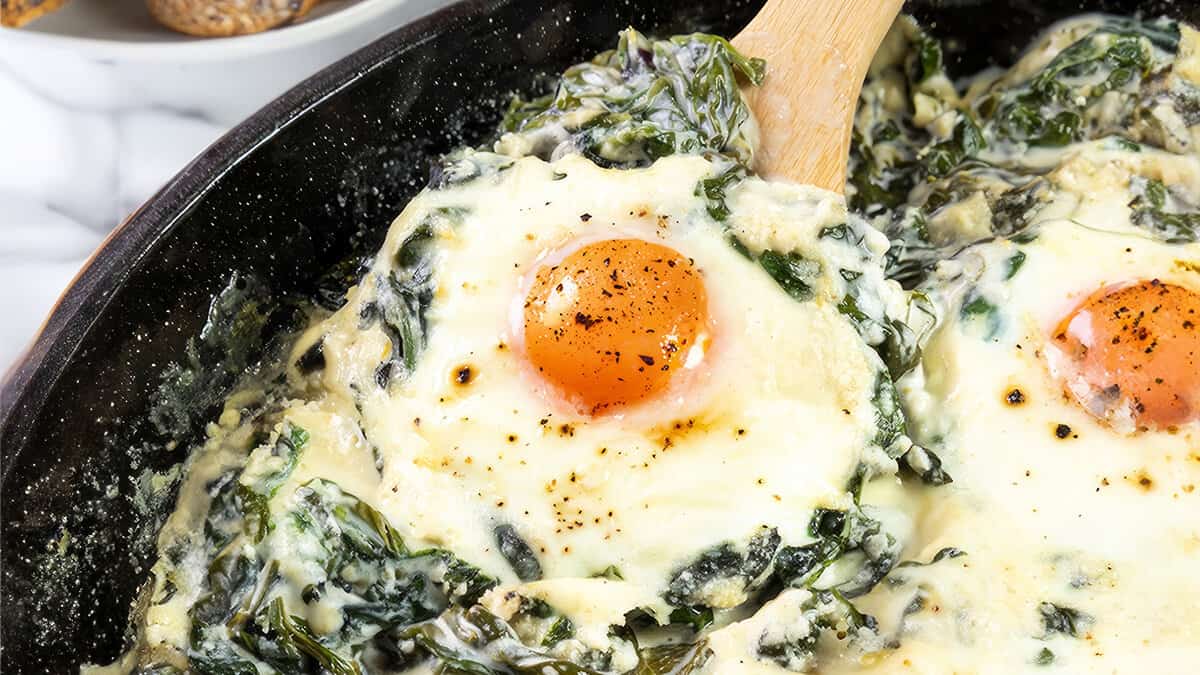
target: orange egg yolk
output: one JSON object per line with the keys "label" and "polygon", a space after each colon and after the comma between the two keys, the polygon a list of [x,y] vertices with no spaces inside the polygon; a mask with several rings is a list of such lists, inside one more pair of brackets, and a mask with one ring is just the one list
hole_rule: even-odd
{"label": "orange egg yolk", "polygon": [[589,415],[636,404],[665,391],[695,349],[707,341],[707,298],[704,283],[693,261],[667,246],[638,239],[615,239],[593,242],[575,250],[559,262],[539,269],[524,304],[524,346],[528,362],[561,396]]}
{"label": "orange egg yolk", "polygon": [[1177,285],[1151,280],[1118,287],[1109,287],[1096,292],[1065,317],[1055,331],[1054,339],[1068,360],[1068,388],[1083,407],[1102,419],[1111,420],[1128,416],[1137,427],[1164,428],[1191,422],[1200,415],[1200,293]]}

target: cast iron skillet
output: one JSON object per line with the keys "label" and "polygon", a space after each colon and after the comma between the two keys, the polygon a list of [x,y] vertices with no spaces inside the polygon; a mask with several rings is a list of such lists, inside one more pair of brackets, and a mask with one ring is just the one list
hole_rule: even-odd
{"label": "cast iron skillet", "polygon": [[[148,503],[136,498],[135,484],[178,463],[237,374],[266,348],[227,354],[222,342],[200,334],[212,299],[232,278],[267,289],[274,296],[311,292],[323,271],[353,253],[371,251],[395,214],[425,181],[430,159],[464,142],[476,145],[487,138],[511,92],[545,88],[547,75],[611,45],[617,31],[629,24],[657,34],[701,30],[733,35],[756,10],[754,0],[618,1],[556,0],[468,0],[406,26],[302,83],[230,132],[180,173],[112,235],[60,301],[32,348],[10,373],[0,393],[0,506],[2,559],[0,654],[5,672],[70,672],[83,662],[110,662],[121,650],[130,605],[148,572],[155,532],[174,496]],[[1194,20],[1199,12],[1186,3],[1103,0],[924,0],[909,8],[950,41],[950,64],[962,72],[1007,61],[1052,19],[1083,10],[1164,13]],[[162,397],[159,388],[168,363],[189,363],[189,337],[195,360],[177,413],[146,418]],[[262,345],[289,326],[285,307],[243,342]]]}

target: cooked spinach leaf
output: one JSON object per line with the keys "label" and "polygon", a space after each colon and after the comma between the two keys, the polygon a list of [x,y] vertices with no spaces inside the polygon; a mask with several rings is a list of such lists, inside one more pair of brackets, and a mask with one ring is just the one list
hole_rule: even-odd
{"label": "cooked spinach leaf", "polygon": [[[302,653],[313,659],[323,670],[335,675],[362,675],[358,663],[340,656],[324,645],[313,635],[305,621],[289,614],[284,605],[282,598],[277,598],[271,603],[268,613],[268,620],[271,632],[280,642],[285,652],[291,654]],[[288,664],[296,663],[297,659],[288,658]]]}
{"label": "cooked spinach leaf", "polygon": [[303,375],[307,375],[324,369],[325,365],[324,348],[324,340],[320,339],[315,342],[307,349],[303,353],[295,362],[296,369]]}
{"label": "cooked spinach leaf", "polygon": [[670,604],[676,607],[706,606],[713,583],[726,582],[739,584],[743,589],[753,584],[767,570],[781,542],[777,529],[765,528],[749,540],[744,552],[739,552],[733,543],[724,543],[700,554],[696,559],[674,574],[663,597]]}
{"label": "cooked spinach leaf", "polygon": [[359,256],[353,256],[343,260],[336,264],[319,277],[316,282],[316,289],[311,296],[314,304],[328,311],[337,311],[346,303],[346,291],[361,279],[367,267],[369,259]]}
{"label": "cooked spinach leaf", "polygon": [[963,551],[954,547],[944,547],[935,553],[929,562],[922,562],[909,560],[899,563],[896,568],[928,566],[935,564],[944,560],[958,558],[967,554]]}
{"label": "cooked spinach leaf", "polygon": [[406,236],[393,255],[393,264],[389,272],[377,275],[375,300],[364,305],[358,327],[364,330],[380,321],[392,344],[391,354],[375,371],[376,384],[385,389],[393,379],[404,379],[415,369],[419,355],[424,348],[428,337],[427,313],[433,301],[436,284],[434,271],[439,233],[449,230],[460,224],[466,208],[453,206],[433,209]]}
{"label": "cooked spinach leaf", "polygon": [[[388,296],[381,293],[381,303],[385,324],[391,329],[395,354],[406,372],[411,372],[415,367],[417,354],[424,344],[426,327],[425,312],[432,301],[434,287],[433,282],[432,247],[435,235],[432,225],[424,224],[411,233],[403,242],[396,253],[394,270],[388,276],[386,288],[393,294]],[[382,298],[390,298],[393,302],[388,302]]]}
{"label": "cooked spinach leaf", "polygon": [[260,541],[273,527],[268,505],[270,500],[291,475],[298,464],[305,445],[309,438],[308,431],[287,422],[268,454],[260,449],[250,460],[264,466],[265,472],[253,476],[252,482],[246,482],[244,473],[238,492],[249,522],[253,524],[255,542]]}
{"label": "cooked spinach leaf", "polygon": [[217,406],[237,379],[257,370],[264,357],[274,354],[288,337],[304,325],[305,313],[290,300],[273,297],[270,289],[255,277],[234,272],[226,285],[211,301],[205,323],[198,336],[188,341],[183,358],[165,369],[162,382],[156,392],[148,418],[158,432],[168,439],[188,439]]}
{"label": "cooked spinach leaf", "polygon": [[1092,617],[1078,610],[1068,607],[1058,605],[1048,602],[1044,602],[1038,605],[1038,611],[1041,617],[1046,636],[1054,634],[1063,634],[1072,637],[1080,637],[1094,621]]}
{"label": "cooked spinach leaf", "polygon": [[[314,480],[299,488],[287,511],[269,514],[279,531],[274,537],[257,538],[257,523],[243,517],[245,531],[233,539],[211,563],[205,591],[190,613],[193,623],[191,658],[202,673],[240,672],[244,665],[260,662],[286,672],[305,671],[312,663],[330,673],[358,673],[361,667],[354,655],[367,645],[379,650],[391,631],[436,617],[451,605],[470,606],[497,583],[480,569],[439,548],[411,551],[380,512],[327,480]],[[279,555],[294,556],[299,550],[302,559],[289,561],[322,574],[300,593],[304,604],[320,604],[332,593],[330,610],[341,613],[340,628],[332,634],[317,636],[277,592]],[[228,503],[215,501],[210,519],[226,519]],[[265,495],[280,478],[274,473],[255,484]],[[219,521],[211,529],[223,533],[228,527]],[[284,440],[301,445],[295,433]]]}
{"label": "cooked spinach leaf", "polygon": [[400,630],[396,636],[396,642],[409,644],[435,658],[440,664],[440,672],[491,675],[602,675],[593,669],[560,659],[523,645],[509,624],[480,606],[474,606],[467,609],[451,608],[438,617]]}
{"label": "cooked spinach leaf", "polygon": [[532,550],[511,524],[504,524],[494,528],[494,535],[500,551],[520,580],[527,582],[536,580],[541,578],[542,572],[541,566]]}
{"label": "cooked spinach leaf", "polygon": [[851,598],[863,595],[881,581],[896,563],[899,547],[898,542],[884,530],[879,522],[856,506],[847,510],[821,509],[814,513],[809,526],[809,532],[817,541],[801,546],[783,546],[775,559],[774,576],[785,586],[814,589],[821,581],[822,574],[833,564],[851,553],[861,556],[855,572],[851,578],[837,583],[836,590],[845,597]]}
{"label": "cooked spinach leaf", "polygon": [[684,624],[690,626],[693,632],[699,632],[708,626],[713,622],[714,618],[713,612],[711,608],[700,606],[686,606],[674,608],[669,616],[670,624]]}
{"label": "cooked spinach leaf", "polygon": [[1003,325],[998,307],[976,289],[972,289],[962,300],[959,313],[960,319],[965,322],[981,324],[984,328],[984,334],[987,339],[993,339],[1000,333]]}
{"label": "cooked spinach leaf", "polygon": [[704,640],[691,644],[667,644],[640,649],[638,666],[631,675],[689,675],[700,673],[712,655],[712,651]]}
{"label": "cooked spinach leaf", "polygon": [[759,657],[773,662],[790,671],[810,671],[815,664],[817,644],[822,632],[831,632],[853,639],[859,636],[861,630],[873,633],[877,630],[877,623],[874,618],[861,612],[836,590],[814,592],[802,605],[803,625],[791,627],[787,630],[766,632],[758,639],[757,652]]}
{"label": "cooked spinach leaf", "polygon": [[927,485],[936,486],[944,485],[953,482],[952,476],[942,467],[942,461],[938,455],[929,449],[915,444],[898,459],[902,468],[914,474]]}
{"label": "cooked spinach leaf", "polygon": [[[713,176],[699,181],[695,190],[695,195],[704,197],[708,214],[716,221],[723,221],[727,219],[730,213],[726,200],[726,192],[733,185],[745,179],[748,174],[745,168],[741,165],[734,164]],[[738,246],[742,244],[734,239]]]}
{"label": "cooked spinach leaf", "polygon": [[807,260],[797,253],[784,253],[768,250],[761,253],[758,260],[759,264],[776,282],[783,290],[797,300],[804,301],[811,300],[814,295],[813,285],[821,273],[820,264],[814,261]]}
{"label": "cooked spinach leaf", "polygon": [[551,647],[562,640],[570,638],[576,633],[572,621],[565,617],[557,617],[547,631],[541,642],[542,647]]}
{"label": "cooked spinach leaf", "polygon": [[1175,195],[1160,180],[1135,177],[1131,186],[1135,196],[1130,206],[1132,211],[1131,218],[1134,224],[1149,231],[1167,243],[1192,243],[1200,240],[1200,211]]}
{"label": "cooked spinach leaf", "polygon": [[759,84],[766,73],[763,60],[743,56],[721,37],[701,34],[678,36],[664,40],[649,39],[631,28],[621,32],[617,48],[565,71],[554,93],[532,100],[514,99],[500,128],[511,135],[501,139],[497,147],[549,159],[569,149],[580,152],[603,166],[639,167],[671,154],[717,154],[729,156],[736,164],[749,165],[752,149],[747,123],[750,113],[739,91],[740,83]]}

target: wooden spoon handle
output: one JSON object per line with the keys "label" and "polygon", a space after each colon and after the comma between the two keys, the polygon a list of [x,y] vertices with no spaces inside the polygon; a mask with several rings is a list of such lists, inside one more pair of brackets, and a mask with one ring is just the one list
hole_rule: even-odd
{"label": "wooden spoon handle", "polygon": [[762,85],[744,91],[761,129],[761,143],[754,169],[766,177],[810,184],[839,192],[843,191],[854,113],[862,84],[874,53],[896,18],[904,0],[769,0],[748,26],[731,41],[742,53],[767,59],[767,75]]}

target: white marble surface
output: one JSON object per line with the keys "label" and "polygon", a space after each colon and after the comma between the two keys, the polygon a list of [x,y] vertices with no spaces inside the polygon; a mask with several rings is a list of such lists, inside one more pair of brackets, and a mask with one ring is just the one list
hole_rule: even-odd
{"label": "white marble surface", "polygon": [[0,99],[3,103],[0,139],[0,266],[0,352],[1,371],[22,351],[55,301],[85,261],[113,227],[225,130],[225,126],[196,115],[185,115],[169,109],[134,109],[110,112],[79,110],[60,105],[29,89],[11,71],[0,67]]}
{"label": "white marble surface", "polygon": [[[227,40],[208,46],[196,42],[153,45],[93,41],[0,30],[0,318],[0,376],[24,349],[63,290],[111,229],[234,123],[310,73],[448,0],[361,0],[360,16],[341,22],[327,21],[323,27],[252,43]],[[214,84],[200,84],[207,76]]]}

